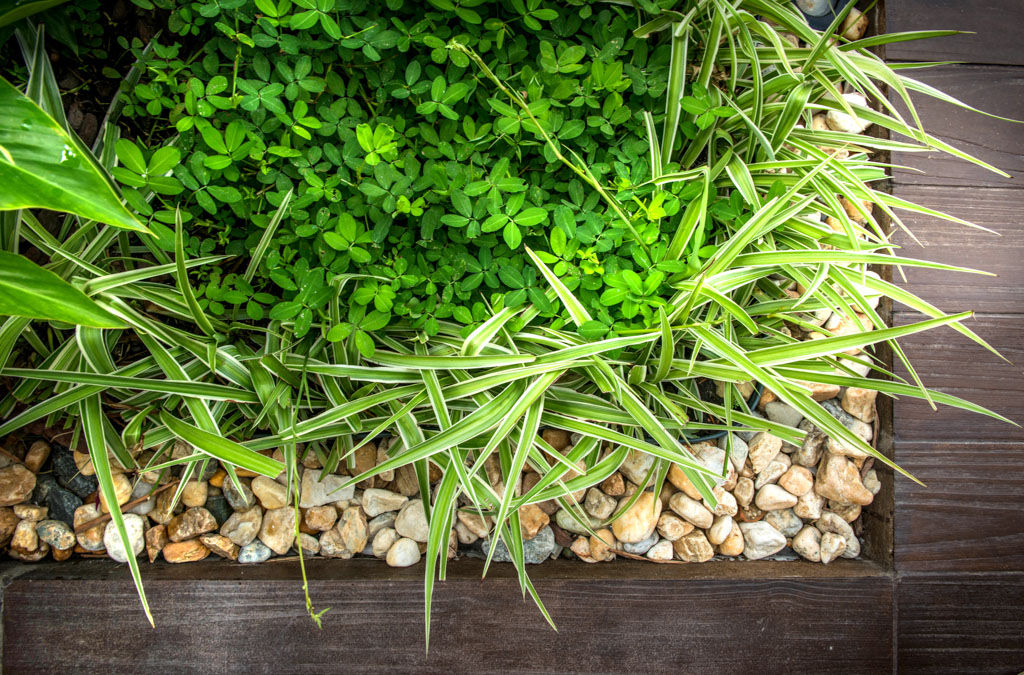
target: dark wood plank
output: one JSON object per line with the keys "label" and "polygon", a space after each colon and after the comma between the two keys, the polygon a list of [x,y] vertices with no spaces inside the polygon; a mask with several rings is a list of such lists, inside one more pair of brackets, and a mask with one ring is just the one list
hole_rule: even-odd
{"label": "dark wood plank", "polygon": [[[895,164],[912,166],[916,171],[896,168],[893,173],[897,193],[901,184],[1008,187],[1024,187],[1024,125],[990,118],[922,95],[915,95],[913,99],[926,130],[956,147],[1010,174],[1008,179],[954,157],[937,152],[917,153],[894,152],[892,157]],[[992,67],[959,65],[907,72],[907,74],[987,112],[1013,118],[1021,118],[1024,111],[1024,67]]]}
{"label": "dark wood plank", "polygon": [[898,607],[898,672],[905,673],[947,674],[1019,673],[1024,666],[1024,574],[987,574],[975,575],[958,574],[945,576],[907,576],[899,578],[897,591]]}
{"label": "dark wood plank", "polygon": [[514,579],[459,580],[442,583],[435,597],[430,654],[424,655],[422,581],[362,579],[312,581],[311,591],[317,607],[331,607],[319,632],[307,618],[298,580],[254,581],[151,580],[146,588],[156,615],[156,631],[144,621],[133,587],[122,577],[121,581],[16,579],[6,590],[4,600],[4,671],[86,669],[95,672],[631,672],[849,672],[850,662],[866,673],[892,670],[892,578],[885,576],[843,579],[738,581],[734,580],[650,581],[613,580],[537,581],[538,588],[560,629],[552,631],[530,601],[524,602]]}
{"label": "dark wood plank", "polygon": [[[900,340],[909,359],[928,387],[958,396],[997,412],[1019,423],[1024,422],[1024,398],[1021,394],[1024,383],[1024,315],[999,316],[980,315],[964,323],[1010,360],[1009,364],[948,327],[918,333]],[[1024,440],[1024,429],[982,415],[945,406],[934,412],[923,400],[905,397],[894,403],[894,431],[898,456],[901,442],[1003,442]],[[901,325],[917,322],[921,315],[894,314],[894,324]],[[897,364],[895,373],[910,378],[902,366]]]}
{"label": "dark wood plank", "polygon": [[1018,0],[913,0],[895,0],[886,4],[886,32],[944,29],[968,31],[972,34],[893,44],[886,48],[886,57],[891,60],[936,61],[956,60],[968,63],[1024,65],[1024,54],[1016,27],[1024,24],[1024,4]]}
{"label": "dark wood plank", "polygon": [[922,487],[901,476],[896,482],[895,549],[897,569],[901,571],[1024,571],[1024,520],[1020,516],[1024,508],[1024,445],[1017,443],[927,443],[900,442],[895,450],[897,463],[927,485]]}
{"label": "dark wood plank", "polygon": [[1019,219],[1024,210],[1024,190],[988,188],[982,189],[908,185],[900,185],[895,193],[902,198],[960,218],[995,231],[999,236],[928,216],[908,213],[902,219],[921,244],[915,242],[902,230],[897,230],[893,240],[904,248],[899,253],[904,256],[983,270],[998,275],[952,274],[944,271],[915,268],[904,269],[908,281],[900,284],[933,304],[949,312],[972,310],[982,312],[1006,314],[1024,312],[1024,265],[1024,226]]}

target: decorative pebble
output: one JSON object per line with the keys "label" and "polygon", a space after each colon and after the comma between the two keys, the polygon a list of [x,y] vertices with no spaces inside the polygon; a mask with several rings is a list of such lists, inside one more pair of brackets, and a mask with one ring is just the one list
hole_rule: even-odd
{"label": "decorative pebble", "polygon": [[258,539],[277,554],[282,555],[288,552],[295,538],[295,512],[293,507],[283,507],[276,509],[268,510],[263,515]]}
{"label": "decorative pebble", "polygon": [[[524,542],[524,559],[527,564],[538,564],[544,562],[551,554],[555,547],[554,531],[549,527],[545,527],[539,531],[535,537],[528,541]],[[513,562],[503,539],[498,539],[492,560],[496,562]],[[484,557],[488,554],[493,539],[485,539],[482,543],[482,549]],[[390,559],[391,551],[388,553],[388,564],[393,566]]]}
{"label": "decorative pebble", "polygon": [[376,488],[370,488],[363,491],[361,503],[366,516],[372,518],[384,513],[395,511],[399,511],[408,501],[408,497],[388,490]]}
{"label": "decorative pebble", "polygon": [[637,543],[647,538],[655,529],[662,507],[660,500],[656,500],[652,492],[644,492],[629,509],[624,512],[612,525],[612,530],[617,540],[626,543]]}
{"label": "decorative pebble", "polygon": [[279,482],[265,476],[257,476],[252,481],[250,487],[254,495],[259,501],[261,505],[264,509],[272,509],[281,508],[288,505],[287,494],[287,487]]}
{"label": "decorative pebble", "polygon": [[795,506],[799,499],[776,484],[769,484],[763,486],[757,493],[755,497],[755,505],[760,509],[764,511],[770,511],[789,508]]}
{"label": "decorative pebble", "polygon": [[387,564],[392,567],[408,567],[414,565],[420,561],[420,553],[418,543],[412,539],[406,538],[401,538],[396,541],[388,551],[385,557]]}
{"label": "decorative pebble", "polygon": [[12,506],[26,501],[32,493],[36,485],[36,475],[20,464],[14,464],[0,470],[0,506]]}
{"label": "decorative pebble", "polygon": [[245,511],[251,509],[256,503],[256,499],[250,487],[244,479],[239,479],[240,488],[233,483],[235,482],[227,478],[222,485],[222,491],[230,506],[236,511]]}
{"label": "decorative pebble", "polygon": [[220,534],[224,535],[237,545],[244,547],[253,541],[259,533],[262,524],[263,514],[262,509],[255,507],[248,510],[233,513],[220,528]]}
{"label": "decorative pebble", "polygon": [[50,545],[53,549],[62,550],[73,548],[76,543],[76,538],[72,529],[65,523],[61,521],[51,519],[40,521],[36,527],[37,536],[43,541]]}
{"label": "decorative pebble", "polygon": [[669,501],[669,506],[671,510],[698,528],[706,528],[711,527],[714,517],[712,513],[699,502],[691,498],[682,492],[678,492],[671,497]]}
{"label": "decorative pebble", "polygon": [[648,559],[656,561],[667,561],[672,560],[674,551],[672,543],[665,539],[663,539],[649,549],[645,555]]}
{"label": "decorative pebble", "polygon": [[704,562],[711,559],[714,555],[714,549],[702,530],[695,530],[673,542],[673,548],[676,555],[679,559],[688,562]]}
{"label": "decorative pebble", "polygon": [[237,561],[244,564],[265,562],[275,553],[258,539],[240,548]]}
{"label": "decorative pebble", "polygon": [[428,542],[429,525],[425,514],[422,500],[416,499],[407,502],[401,509],[395,521],[395,528],[400,536],[419,542]]}
{"label": "decorative pebble", "polygon": [[764,521],[746,522],[738,524],[744,539],[744,548],[743,553],[749,560],[758,560],[777,553],[786,546],[786,538],[776,529]]}
{"label": "decorative pebble", "polygon": [[820,561],[826,565],[838,557],[845,550],[846,542],[842,536],[831,532],[826,532],[821,536],[820,547]]}
{"label": "decorative pebble", "polygon": [[342,489],[343,485],[348,481],[348,477],[331,474],[325,476],[323,480],[319,480],[320,470],[307,470],[303,474],[300,486],[300,508],[307,508],[324,505],[342,500],[348,500],[353,498],[355,487],[351,486]]}
{"label": "decorative pebble", "polygon": [[803,558],[812,562],[821,562],[821,532],[811,525],[807,525],[802,528],[792,540],[792,547],[795,552]]}
{"label": "decorative pebble", "polygon": [[171,542],[164,546],[162,553],[165,560],[170,563],[183,563],[196,562],[204,559],[210,554],[210,550],[197,539],[193,539],[188,541],[176,542]]}
{"label": "decorative pebble", "polygon": [[[123,519],[128,541],[134,557],[139,555],[144,548],[145,518],[136,514],[124,514]],[[123,563],[128,561],[127,554],[115,523],[111,520],[107,524],[104,531],[103,540],[108,556],[118,562]]]}
{"label": "decorative pebble", "polygon": [[[632,543],[621,543],[621,549],[627,553],[638,555],[643,555],[660,540],[659,532],[654,531],[650,536],[640,542]],[[607,531],[611,534],[607,529],[602,529],[597,532]],[[591,542],[591,549],[593,553],[593,542]]]}

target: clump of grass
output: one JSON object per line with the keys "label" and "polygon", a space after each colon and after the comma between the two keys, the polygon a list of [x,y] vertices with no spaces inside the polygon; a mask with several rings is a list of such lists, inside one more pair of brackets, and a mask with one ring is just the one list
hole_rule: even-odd
{"label": "clump of grass", "polygon": [[[589,520],[571,494],[613,475],[632,451],[655,457],[648,484],[678,465],[712,507],[716,475],[691,455],[689,441],[736,426],[768,432],[797,445],[805,432],[758,417],[732,385],[721,403],[702,396],[701,381],[759,382],[830,436],[908,474],[841,425],[811,397],[805,382],[860,387],[1002,417],[967,401],[925,388],[898,343],[898,338],[947,325],[991,350],[964,322],[970,313],[948,314],[883,278],[869,274],[869,267],[922,267],[953,272],[975,271],[904,256],[890,240],[886,221],[902,226],[898,209],[970,224],[892,196],[878,187],[890,166],[876,157],[879,152],[941,150],[996,171],[923,131],[909,94],[912,90],[962,105],[882,62],[869,48],[926,34],[880,36],[849,43],[828,32],[813,32],[787,2],[700,0],[670,11],[647,5],[636,16],[636,37],[670,43],[665,107],[643,113],[646,151],[627,178],[600,175],[484,57],[457,40],[450,42],[508,108],[522,112],[521,149],[550,171],[568,171],[600,195],[595,210],[620,222],[643,272],[620,273],[607,291],[609,302],[649,316],[650,326],[609,326],[583,301],[552,243],[523,247],[543,286],[543,299],[514,306],[494,305],[468,326],[440,319],[430,334],[402,318],[349,340],[329,339],[346,314],[340,291],[350,275],[334,278],[323,324],[299,336],[291,318],[244,323],[217,317],[204,308],[189,280],[190,270],[223,258],[186,259],[182,217],[176,220],[173,256],[132,244],[125,229],[71,215],[67,234],[55,238],[27,209],[4,218],[3,241],[33,246],[49,258],[48,270],[77,289],[120,327],[71,326],[12,315],[0,327],[0,372],[19,383],[1,403],[0,437],[33,422],[82,424],[102,490],[112,491],[110,461],[131,472],[179,467],[187,476],[217,459],[237,482],[234,466],[272,477],[285,470],[293,492],[301,453],[314,453],[327,474],[353,462],[357,448],[384,433],[398,437],[382,463],[350,479],[350,485],[403,466],[414,466],[429,522],[425,588],[427,637],[432,589],[445,577],[448,539],[458,508],[491,517],[518,571],[521,587],[547,615],[526,571],[518,509],[553,499],[590,530]],[[869,122],[907,141],[816,128],[812,116],[832,112]],[[875,308],[883,296],[929,317],[908,326],[887,327]],[[847,318],[858,330],[835,335],[815,324],[814,313],[826,310]],[[564,428],[582,439],[563,454],[539,435],[542,427]],[[864,349],[885,343],[911,376],[905,382]],[[673,188],[688,192],[688,204],[648,225]],[[284,199],[247,270],[257,270],[288,202]],[[541,479],[521,495],[511,488],[528,465]],[[192,446],[193,454],[172,460],[169,448],[179,440]],[[843,83],[878,106],[861,105],[842,95]],[[501,479],[493,483],[481,468],[496,457]],[[32,75],[47,83],[45,60],[31,63]],[[910,122],[883,93],[894,92],[910,114]],[[99,163],[109,170],[115,160],[107,142]],[[433,490],[428,476],[431,462],[443,471]],[[156,452],[147,464],[136,459],[143,448]],[[145,603],[137,564],[130,567]],[[281,447],[284,463],[266,456]]]}

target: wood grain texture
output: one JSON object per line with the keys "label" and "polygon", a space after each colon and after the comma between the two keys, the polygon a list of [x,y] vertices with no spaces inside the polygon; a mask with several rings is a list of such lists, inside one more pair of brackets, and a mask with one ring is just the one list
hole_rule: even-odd
{"label": "wood grain texture", "polygon": [[[1019,423],[1024,423],[1024,315],[980,315],[964,323],[1009,359],[1009,364],[947,326],[909,336],[900,340],[909,359],[928,387],[958,396],[990,409]],[[897,458],[903,442],[1024,442],[1024,429],[982,415],[945,406],[934,412],[923,400],[905,397],[894,404],[894,428]],[[894,315],[894,323],[904,325],[921,320],[921,315],[900,313]],[[910,378],[902,365],[896,365],[896,374]],[[950,466],[948,475],[952,477],[959,468]]]}
{"label": "wood grain texture", "polygon": [[919,268],[905,268],[906,282],[893,274],[898,283],[947,312],[972,311],[1003,314],[1024,313],[1024,264],[1024,223],[1020,218],[1024,210],[1024,190],[988,188],[962,188],[908,185],[898,187],[897,194],[902,198],[963,219],[997,232],[999,236],[928,216],[907,213],[903,221],[920,243],[915,242],[902,230],[896,231],[893,241],[903,247],[898,253],[903,256],[982,270],[996,275],[959,274]]}
{"label": "wood grain texture", "polygon": [[[926,130],[954,146],[1009,173],[1011,177],[1003,177],[949,155],[937,152],[914,153],[894,152],[892,160],[895,164],[911,166],[914,170],[896,168],[892,174],[897,186],[901,184],[1004,187],[1024,188],[1024,125],[995,119],[922,95],[914,95],[913,100]],[[989,113],[1019,119],[1024,115],[1024,67],[992,67],[959,65],[903,72]]]}
{"label": "wood grain texture", "polygon": [[1018,0],[895,0],[886,3],[887,24],[886,29],[888,33],[920,30],[951,29],[974,33],[941,38],[899,43],[887,46],[885,55],[889,60],[942,61],[953,60],[976,64],[999,64],[1024,65],[1024,52],[1016,28],[1024,23],[1024,4]]}
{"label": "wood grain texture", "polygon": [[897,445],[897,463],[927,485],[926,488],[902,477],[897,478],[895,536],[896,567],[900,571],[1020,571],[1024,565],[1024,520],[1020,516],[1024,502],[1024,445],[1016,443],[974,443],[902,442]]}
{"label": "wood grain texture", "polygon": [[623,580],[541,581],[537,585],[560,630],[552,631],[512,579],[447,581],[436,592],[430,654],[424,655],[422,585],[403,581],[313,581],[310,588],[317,607],[331,607],[319,632],[307,617],[297,581],[149,581],[147,589],[159,629],[148,628],[129,581],[15,580],[5,591],[4,630],[6,645],[5,672],[87,669],[94,672],[514,672],[849,673],[851,662],[862,672],[884,672],[892,669],[892,578],[825,580],[643,582]]}
{"label": "wood grain texture", "polygon": [[951,674],[1018,673],[1024,668],[1024,574],[932,575],[899,578],[897,589],[898,613],[898,672],[903,675],[918,673],[931,675],[935,673]]}

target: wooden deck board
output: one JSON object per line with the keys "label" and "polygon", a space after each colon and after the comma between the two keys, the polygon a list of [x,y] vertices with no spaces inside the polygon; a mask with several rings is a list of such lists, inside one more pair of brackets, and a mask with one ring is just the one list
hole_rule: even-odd
{"label": "wooden deck board", "polygon": [[331,607],[319,632],[306,615],[298,581],[151,581],[147,586],[159,629],[149,629],[129,581],[16,581],[7,588],[4,627],[6,641],[19,647],[6,653],[5,671],[37,670],[53,665],[99,672],[557,672],[848,673],[851,662],[864,672],[884,672],[892,668],[892,578],[878,576],[860,579],[659,582],[622,580],[538,581],[538,588],[560,629],[552,631],[530,601],[524,601],[513,579],[447,581],[436,592],[430,654],[424,655],[422,587],[416,583],[372,580],[313,581],[310,588],[318,607]]}
{"label": "wooden deck board", "polygon": [[[894,169],[893,176],[895,184],[1005,187],[1024,188],[1024,124],[994,119],[926,96],[914,94],[913,100],[926,130],[962,151],[970,154],[1008,173],[1011,177],[1003,177],[949,155],[936,152],[911,153],[893,152],[893,163],[910,166],[914,170]],[[1024,67],[998,67],[957,65],[905,73],[989,113],[1017,119],[1024,117]]]}
{"label": "wooden deck board", "polygon": [[897,43],[887,47],[886,54],[890,60],[935,61],[962,61],[967,63],[1024,65],[1024,49],[1021,45],[1018,28],[1024,23],[1024,2],[1017,0],[890,0],[886,6],[887,33],[920,30],[951,29],[974,33],[927,40]]}
{"label": "wooden deck board", "polygon": [[[893,241],[901,246],[900,255],[985,271],[998,276],[953,273],[921,268],[905,268],[906,286],[924,299],[948,312],[971,311],[1003,314],[1024,313],[1024,228],[1024,190],[995,188],[959,188],[940,186],[899,185],[897,193],[902,198],[974,223],[999,233],[993,234],[929,216],[907,213],[902,215],[904,222],[920,243],[899,229]],[[896,311],[907,310],[898,305]]]}

